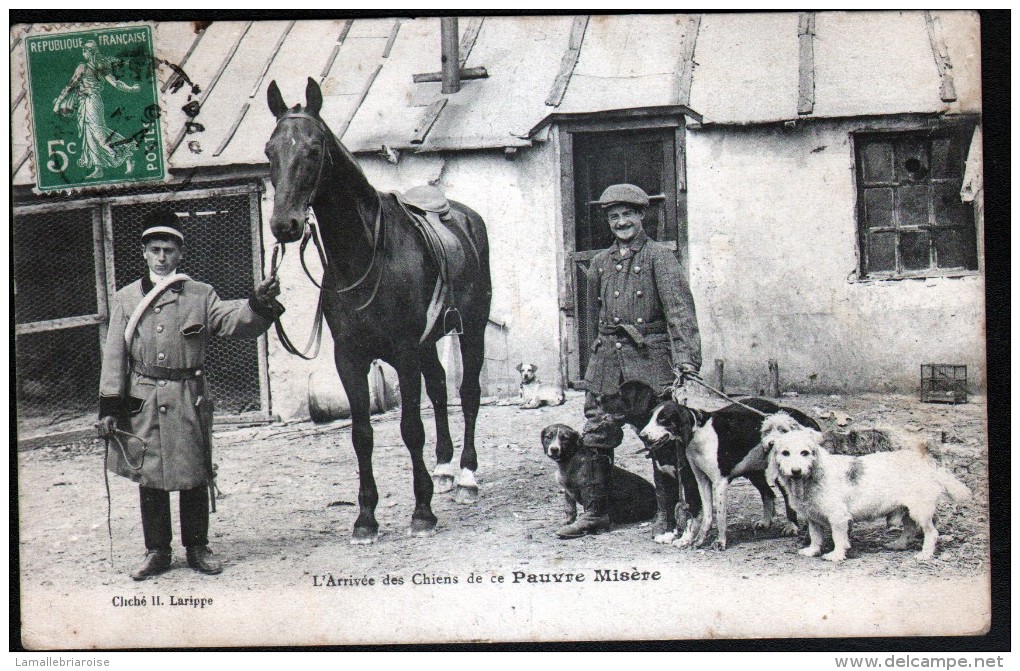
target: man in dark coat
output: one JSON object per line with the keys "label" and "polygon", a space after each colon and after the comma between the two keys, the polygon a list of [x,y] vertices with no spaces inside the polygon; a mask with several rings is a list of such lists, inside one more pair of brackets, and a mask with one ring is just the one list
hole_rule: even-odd
{"label": "man in dark coat", "polygon": [[665,392],[676,382],[697,374],[701,365],[700,337],[694,303],[687,280],[671,247],[649,239],[643,228],[644,213],[650,199],[641,188],[630,184],[617,184],[606,188],[599,200],[616,240],[613,245],[595,256],[587,272],[589,323],[597,324],[598,335],[593,342],[585,376],[586,396],[585,411],[586,423],[582,437],[583,448],[594,451],[600,458],[591,460],[584,514],[556,532],[562,538],[572,538],[607,530],[610,524],[608,508],[613,451],[623,440],[621,420],[602,410],[599,400],[602,395],[616,392],[623,381],[639,380]]}
{"label": "man in dark coat", "polygon": [[170,491],[179,491],[181,535],[189,566],[202,573],[217,574],[223,570],[208,548],[209,502],[212,487],[211,432],[213,406],[204,378],[206,347],[211,336],[254,338],[265,332],[284,309],[275,299],[280,289],[275,277],[262,281],[248,300],[222,301],[211,286],[176,273],[184,252],[184,238],[174,212],[162,212],[148,217],[141,239],[148,272],[113,295],[108,334],[103,356],[100,386],[99,435],[109,440],[107,469],[139,483],[142,522],[146,551],[145,560],[130,576],[139,581],[167,570],[171,563]]}

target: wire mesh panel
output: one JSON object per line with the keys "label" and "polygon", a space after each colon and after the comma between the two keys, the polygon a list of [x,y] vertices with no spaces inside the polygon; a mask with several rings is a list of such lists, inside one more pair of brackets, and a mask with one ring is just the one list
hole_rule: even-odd
{"label": "wire mesh panel", "polygon": [[[248,298],[254,286],[251,215],[248,195],[193,197],[178,193],[172,201],[114,204],[111,209],[114,238],[115,283],[118,290],[148,272],[143,258],[140,238],[147,216],[158,208],[171,208],[178,214],[186,241],[180,270],[195,279],[212,285],[223,300]],[[210,392],[215,400],[218,412],[238,413],[262,410],[260,397],[258,344],[255,340],[212,338],[209,343],[205,368]]]}
{"label": "wire mesh panel", "polygon": [[96,315],[98,310],[95,270],[93,211],[90,207],[59,212],[19,215],[15,221],[14,251],[15,287],[16,291],[15,306],[16,324],[22,324],[85,315]]}
{"label": "wire mesh panel", "polygon": [[100,340],[98,325],[21,334],[16,337],[18,430],[21,437],[85,428],[95,421],[100,372],[99,344]]}
{"label": "wire mesh panel", "polygon": [[55,212],[18,214],[14,219],[14,259],[16,343],[16,388],[19,436],[54,428],[80,428],[92,421],[99,378],[100,302],[97,289],[95,239],[99,225],[92,208],[78,208]]}

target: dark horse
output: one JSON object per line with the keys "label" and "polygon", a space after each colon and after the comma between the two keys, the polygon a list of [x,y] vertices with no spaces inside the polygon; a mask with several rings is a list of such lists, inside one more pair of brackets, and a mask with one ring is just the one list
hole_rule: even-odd
{"label": "dark horse", "polygon": [[[435,346],[444,333],[444,319],[439,319],[426,335],[427,313],[440,272],[410,218],[393,194],[381,193],[370,184],[355,159],[319,117],[323,97],[317,83],[309,77],[305,104],[288,109],[274,80],[268,88],[268,104],[278,123],[266,147],[275,197],[270,229],[280,243],[294,242],[303,236],[311,207],[319,226],[327,262],[323,278],[323,312],[333,337],[335,364],[351,406],[352,438],[360,472],[359,515],[353,528],[352,544],[374,543],[379,529],[374,513],[379,499],[372,466],[373,438],[367,377],[372,360],[383,359],[398,371],[401,401],[401,435],[411,455],[415,504],[410,526],[412,536],[434,535],[437,519],[430,508],[434,485],[440,491],[450,491],[454,486],[453,447],[448,424],[446,376]],[[466,428],[455,499],[468,504],[477,500],[475,430],[480,401],[479,377],[484,357],[484,339],[491,299],[488,243],[484,222],[477,213],[459,203],[450,202],[452,219],[445,221],[466,248],[473,248],[462,274],[449,286],[447,306],[459,311],[462,330],[460,341],[464,379],[459,389]],[[420,412],[422,376],[435,411],[437,465],[430,479],[423,453],[425,434]]]}

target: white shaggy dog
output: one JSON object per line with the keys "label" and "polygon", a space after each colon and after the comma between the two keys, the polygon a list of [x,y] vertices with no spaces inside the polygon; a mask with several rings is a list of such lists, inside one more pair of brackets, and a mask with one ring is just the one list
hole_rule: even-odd
{"label": "white shaggy dog", "polygon": [[787,432],[769,431],[765,446],[769,451],[769,474],[789,493],[791,503],[798,516],[807,519],[811,545],[798,551],[805,556],[814,557],[821,553],[826,529],[831,530],[834,549],[822,557],[830,561],[843,561],[849,548],[849,526],[851,521],[880,518],[896,513],[903,513],[903,530],[899,538],[888,545],[892,549],[905,549],[919,526],[924,536],[922,550],[914,556],[920,561],[933,557],[938,535],[933,519],[939,497],[945,491],[956,501],[966,500],[971,494],[969,489],[948,472],[936,465],[923,449],[907,449],[856,456],[833,455],[822,447],[822,433],[809,429],[795,429]]}

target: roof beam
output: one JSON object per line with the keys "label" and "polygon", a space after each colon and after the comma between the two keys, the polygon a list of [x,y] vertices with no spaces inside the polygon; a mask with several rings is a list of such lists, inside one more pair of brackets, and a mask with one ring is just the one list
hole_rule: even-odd
{"label": "roof beam", "polygon": [[351,113],[345,121],[337,127],[334,131],[335,136],[341,140],[367,96],[376,78],[383,67],[383,63],[379,62],[374,70],[367,80]]}
{"label": "roof beam", "polygon": [[952,73],[952,66],[948,50],[941,27],[941,21],[926,9],[923,14],[932,51],[940,77],[940,99],[944,102],[954,102],[957,98]]}
{"label": "roof beam", "polygon": [[590,17],[586,15],[574,17],[567,49],[562,58],[560,70],[553,84],[552,89],[546,101],[546,105],[553,106],[559,106],[564,96],[572,74],[577,62],[588,22]]}
{"label": "roof beam", "polygon": [[485,18],[483,17],[473,17],[467,20],[467,24],[459,46],[459,64],[462,70],[463,70],[470,53],[474,46]]}
{"label": "roof beam", "polygon": [[388,58],[399,31],[400,27],[402,23],[402,19],[397,18],[395,21],[390,35],[381,57],[384,58]]}
{"label": "roof beam", "polygon": [[815,34],[815,12],[801,12],[799,23],[799,82],[798,115],[812,115],[815,99],[815,72],[813,46]]}
{"label": "roof beam", "polygon": [[339,51],[345,40],[353,24],[353,19],[348,19],[341,30],[336,43],[320,74],[320,85],[331,70],[338,55]]}
{"label": "roof beam", "polygon": [[[202,107],[236,53],[241,43],[251,27],[252,22],[248,21],[243,30],[232,46],[230,51],[220,66],[218,70],[206,88],[199,94],[198,105],[200,112]],[[181,130],[175,139],[167,155],[171,157],[182,142],[188,131],[187,123]]]}
{"label": "roof beam", "polygon": [[[206,26],[198,31],[195,38],[184,56],[178,65],[178,67],[182,70],[203,37],[206,32],[207,28]],[[165,93],[173,82],[179,75],[172,73],[163,84],[161,88],[161,92]]]}
{"label": "roof beam", "polygon": [[677,104],[685,106],[690,105],[690,96],[693,82],[694,56],[697,38],[700,30],[701,15],[697,14],[689,17],[681,42],[680,59],[678,64],[677,87]]}
{"label": "roof beam", "polygon": [[259,76],[256,81],[248,98],[254,98],[258,93],[262,83],[271,66],[273,61],[279,52],[283,44],[296,22],[295,20],[291,20],[287,25],[278,39],[274,47],[267,58]]}
{"label": "roof beam", "polygon": [[435,123],[443,109],[448,102],[448,98],[444,96],[437,100],[429,106],[421,121],[415,129],[413,137],[410,142],[415,145],[423,144],[426,136]]}

